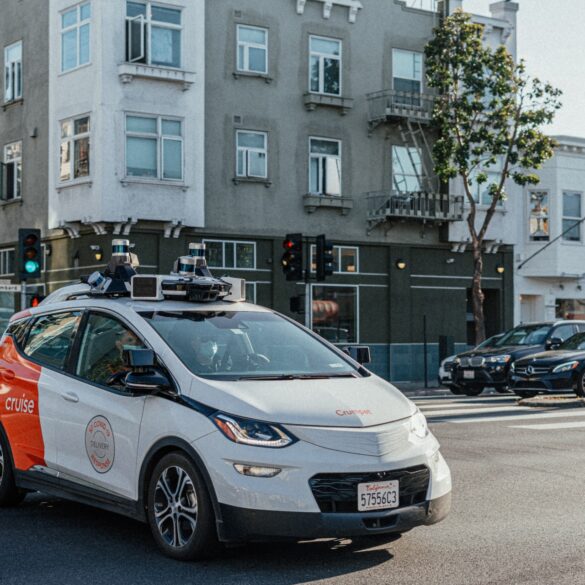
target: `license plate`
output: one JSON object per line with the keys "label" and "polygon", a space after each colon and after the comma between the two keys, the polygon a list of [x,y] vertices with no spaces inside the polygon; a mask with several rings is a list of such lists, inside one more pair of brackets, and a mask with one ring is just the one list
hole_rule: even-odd
{"label": "license plate", "polygon": [[474,379],[475,377],[475,371],[471,370],[464,370],[463,373],[463,378],[466,379]]}
{"label": "license plate", "polygon": [[364,483],[358,484],[358,512],[394,508],[399,506],[399,480],[392,480],[382,482]]}

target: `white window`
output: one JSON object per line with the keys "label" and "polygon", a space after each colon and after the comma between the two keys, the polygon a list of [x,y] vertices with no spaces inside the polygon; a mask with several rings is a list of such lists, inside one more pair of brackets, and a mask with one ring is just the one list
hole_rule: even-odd
{"label": "white window", "polygon": [[183,143],[182,120],[152,116],[126,115],[126,177],[152,178],[160,180],[183,181]]}
{"label": "white window", "polygon": [[66,181],[90,176],[90,116],[83,116],[62,121],[61,126],[60,165],[59,181]]}
{"label": "white window", "polygon": [[341,196],[341,142],[337,140],[333,140],[318,138],[310,138],[309,185],[309,190],[311,194],[335,196]]}
{"label": "white window", "polygon": [[13,101],[22,98],[23,92],[22,51],[22,42],[17,42],[5,48],[4,53],[4,98],[5,102]]}
{"label": "white window", "polygon": [[549,226],[549,196],[547,191],[529,191],[529,239],[532,241],[548,241],[550,237]]}
{"label": "white window", "polygon": [[252,270],[256,269],[256,242],[242,241],[202,240],[206,247],[206,258],[209,267],[218,268]]}
{"label": "white window", "polygon": [[415,107],[420,107],[421,101],[419,96],[422,92],[422,66],[423,58],[422,53],[398,49],[394,49],[392,56],[393,89],[399,93],[394,97],[395,103]]}
{"label": "white window", "polygon": [[237,131],[236,135],[237,165],[236,173],[238,177],[267,178],[267,134],[262,132]]}
{"label": "white window", "polygon": [[6,276],[14,274],[15,250],[11,248],[9,249],[4,249],[0,250],[0,275]]}
{"label": "white window", "polygon": [[396,146],[392,146],[392,176],[393,190],[398,193],[410,193],[420,191],[421,187],[422,163],[420,150],[414,147]]}
{"label": "white window", "polygon": [[311,329],[332,343],[359,343],[359,318],[358,314],[359,300],[359,290],[357,286],[330,285],[315,285],[311,286],[312,297],[311,308]]}
{"label": "white window", "polygon": [[[355,274],[359,273],[359,248],[351,246],[333,246],[333,256],[335,264],[334,273],[344,274],[345,273]],[[313,243],[311,246],[311,271],[316,272],[316,247]]]}
{"label": "white window", "polygon": [[[492,196],[490,192],[490,186],[494,184],[499,185],[501,178],[501,160],[498,159],[496,164],[486,169],[474,169],[470,174],[469,179],[471,191],[474,199],[477,204],[487,206],[491,205],[492,201]],[[487,180],[482,183],[477,183],[477,178],[480,173],[487,175]],[[500,200],[497,205],[502,205],[504,201]]]}
{"label": "white window", "polygon": [[563,193],[563,219],[562,224],[563,240],[577,242],[581,241],[581,225],[579,222],[582,218],[582,206],[581,202],[582,196],[581,192],[565,191]]}
{"label": "white window", "polygon": [[150,65],[181,68],[182,14],[180,9],[148,2],[135,2],[127,1],[126,6],[126,61],[131,62],[145,63]]}
{"label": "white window", "polygon": [[309,88],[310,92],[334,95],[338,96],[341,95],[342,42],[334,39],[321,37],[311,36],[309,40],[310,45],[309,80]]}
{"label": "white window", "polygon": [[71,70],[90,62],[90,32],[91,4],[86,2],[69,9],[61,13],[61,71],[63,72]]}
{"label": "white window", "polygon": [[266,74],[268,70],[267,56],[268,52],[268,33],[267,29],[256,27],[241,25],[237,25],[237,71]]}
{"label": "white window", "polygon": [[1,199],[7,201],[20,199],[22,194],[22,142],[20,141],[5,145],[4,150],[4,164],[2,170],[2,175],[0,179],[1,191]]}

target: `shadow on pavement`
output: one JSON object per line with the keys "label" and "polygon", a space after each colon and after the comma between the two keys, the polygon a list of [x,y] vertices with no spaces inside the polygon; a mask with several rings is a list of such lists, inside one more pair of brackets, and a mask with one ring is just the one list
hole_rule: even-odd
{"label": "shadow on pavement", "polygon": [[84,506],[31,493],[17,508],[0,509],[0,584],[7,585],[41,582],[45,585],[97,582],[111,585],[140,583],[167,584],[200,583],[249,585],[266,583],[289,585],[345,576],[352,582],[351,574],[373,568],[392,559],[393,555],[388,548],[391,537],[376,537],[354,540],[323,540],[311,542],[251,544],[226,550],[213,560],[196,563],[181,563],[163,557],[158,551],[146,525],[120,516]]}

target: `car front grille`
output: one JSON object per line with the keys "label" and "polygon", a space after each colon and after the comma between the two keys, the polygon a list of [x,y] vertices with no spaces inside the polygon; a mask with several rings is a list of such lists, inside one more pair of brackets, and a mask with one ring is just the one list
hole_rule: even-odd
{"label": "car front grille", "polygon": [[392,471],[361,473],[332,473],[315,475],[308,481],[321,512],[332,513],[353,513],[358,512],[357,503],[357,496],[358,484],[362,483],[395,480],[399,480],[399,508],[422,503],[426,500],[426,496],[430,480],[430,469],[424,465]]}
{"label": "car front grille", "polygon": [[[549,373],[550,369],[549,367],[525,366],[516,366],[515,371],[517,375],[521,375],[525,376],[526,375],[530,376],[535,375],[541,375]],[[528,367],[533,369],[528,373]]]}
{"label": "car front grille", "polygon": [[462,367],[482,367],[485,363],[485,358],[475,356],[477,357],[467,357],[461,358],[460,365]]}

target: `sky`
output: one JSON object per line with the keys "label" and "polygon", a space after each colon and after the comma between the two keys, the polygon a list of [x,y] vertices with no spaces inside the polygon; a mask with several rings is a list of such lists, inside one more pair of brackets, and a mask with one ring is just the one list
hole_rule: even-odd
{"label": "sky", "polygon": [[[585,35],[583,31],[585,24],[585,0],[515,0],[519,3],[518,20],[518,57],[525,59],[530,74],[563,90],[562,102],[564,106],[557,114],[554,124],[544,130],[550,135],[567,135],[585,138]],[[490,0],[464,0],[463,5],[465,10],[473,13],[489,15]]]}

